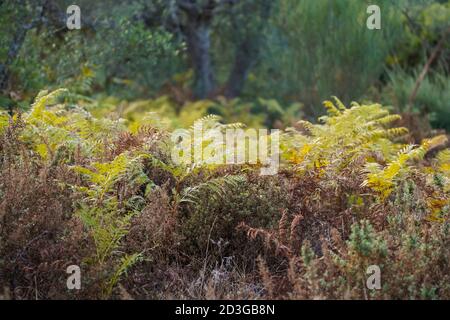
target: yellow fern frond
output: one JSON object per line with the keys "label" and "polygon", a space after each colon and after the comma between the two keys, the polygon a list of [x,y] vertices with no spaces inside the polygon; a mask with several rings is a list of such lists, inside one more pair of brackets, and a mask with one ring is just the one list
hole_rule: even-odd
{"label": "yellow fern frond", "polygon": [[328,100],[323,102],[324,107],[327,109],[327,113],[331,116],[336,116],[341,114],[341,111],[330,101]]}
{"label": "yellow fern frond", "polygon": [[344,111],[347,109],[345,105],[342,102],[342,101],[335,96],[332,96],[333,100],[334,98],[335,103],[337,106],[339,110]]}

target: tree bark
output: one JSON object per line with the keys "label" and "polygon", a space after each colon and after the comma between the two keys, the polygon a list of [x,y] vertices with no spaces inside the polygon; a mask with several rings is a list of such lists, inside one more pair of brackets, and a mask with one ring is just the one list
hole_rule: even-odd
{"label": "tree bark", "polygon": [[230,98],[228,99],[234,98],[240,95],[242,91],[249,72],[256,60],[256,56],[258,52],[259,48],[259,40],[245,39],[236,49],[234,64],[231,71],[230,75],[225,88],[225,97]]}
{"label": "tree bark", "polygon": [[191,18],[186,27],[186,35],[188,52],[194,71],[194,94],[196,98],[203,99],[209,97],[215,89],[215,84],[214,75],[210,53],[210,25],[209,21],[202,20],[198,21],[193,20],[196,18]]}

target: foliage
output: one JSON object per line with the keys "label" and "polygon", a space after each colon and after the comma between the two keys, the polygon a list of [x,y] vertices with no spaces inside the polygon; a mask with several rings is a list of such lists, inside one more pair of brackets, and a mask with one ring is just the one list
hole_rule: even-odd
{"label": "foliage", "polygon": [[[388,57],[387,61],[389,66],[394,66],[409,70],[424,66],[423,65],[436,44],[440,39],[448,26],[449,27],[450,7],[449,1],[436,1],[428,0],[416,1],[404,0],[398,2],[397,6],[399,15],[398,16],[404,27],[403,35],[396,46],[396,50]],[[448,48],[444,46],[444,52],[439,55],[439,63],[434,65],[441,67],[446,65],[445,59],[448,54]]]}
{"label": "foliage", "polygon": [[[322,0],[316,2],[284,0],[272,1],[252,1],[241,2],[231,1],[217,6],[211,15],[205,14],[209,32],[206,56],[210,58],[216,84],[208,97],[222,96],[245,98],[247,102],[262,98],[282,101],[282,106],[287,107],[300,100],[305,106],[303,111],[311,118],[323,113],[318,104],[333,92],[347,102],[362,98],[370,88],[385,84],[384,67],[400,66],[406,69],[422,67],[422,63],[447,26],[448,4],[431,0],[418,1],[402,0],[395,4],[384,0],[377,3],[382,9],[382,30],[368,30],[365,26],[369,1],[356,2],[345,0],[334,1]],[[2,107],[26,108],[27,104],[21,101],[21,96],[29,99],[43,87],[55,88],[63,86],[82,94],[105,93],[134,100],[169,94],[183,100],[192,99],[196,75],[196,57],[192,54],[206,46],[198,44],[196,49],[190,47],[189,27],[197,27],[187,22],[189,16],[172,1],[129,1],[125,3],[80,1],[78,5],[83,8],[83,28],[78,31],[67,31],[61,18],[69,1],[52,2],[44,8],[42,19],[36,20],[32,2],[22,0],[23,6],[16,5],[10,0],[1,7],[0,19],[7,28],[0,36],[1,42],[6,44],[0,50],[0,66],[7,65],[10,74],[10,85],[2,96]],[[19,51],[12,61],[7,61],[8,49],[14,47],[14,38],[22,27],[28,28],[23,42],[17,44]],[[446,50],[441,56],[440,65],[446,66]],[[194,1],[196,6],[201,6],[202,1]],[[36,23],[32,26],[27,23],[34,19]],[[11,90],[14,97],[7,96]]]}
{"label": "foliage", "polygon": [[[333,1],[321,0],[312,2],[307,1],[284,0],[279,2],[272,18],[273,27],[268,36],[270,45],[265,49],[260,67],[254,72],[253,81],[249,79],[249,86],[269,97],[281,100],[302,101],[305,105],[305,112],[314,118],[322,113],[318,105],[333,92],[349,102],[358,98],[372,85],[376,84],[383,71],[383,63],[401,33],[395,32],[399,27],[392,4],[387,1],[377,1],[382,8],[383,28],[374,32],[365,27],[367,17],[366,10],[370,2],[364,1]],[[275,79],[276,84],[258,81],[258,79]]]}
{"label": "foliage", "polygon": [[[448,103],[449,99],[450,83],[444,73],[440,72],[425,78],[420,87],[413,106],[413,112],[428,117],[434,128],[440,128],[449,130],[450,126],[448,119],[450,119]],[[411,75],[403,71],[394,71],[389,73],[389,81],[386,87],[384,87],[381,93],[383,100],[392,104],[398,112],[405,112],[408,104],[408,100],[410,95],[413,90],[418,75],[418,71]]]}
{"label": "foliage", "polygon": [[[450,0],[358,0],[153,0],[103,1],[77,0],[81,12],[81,30],[68,30],[66,23],[69,0],[0,0],[0,233],[0,298],[22,299],[450,299],[449,274],[450,155],[448,136],[450,125],[449,40]],[[276,175],[260,176],[263,159],[251,164],[216,163],[217,147],[228,153],[224,142],[214,134],[247,127],[251,129],[280,129],[280,164]],[[82,290],[67,290],[67,266],[78,265],[82,271]],[[368,6],[376,3],[381,9],[381,31],[367,28]],[[380,266],[382,289],[367,289],[367,267]],[[319,104],[334,93],[338,98]],[[194,138],[200,129],[203,140]]]}
{"label": "foliage", "polygon": [[[70,87],[73,92],[91,94],[94,88],[102,88],[108,92],[121,91],[122,95],[130,97],[129,93],[140,94],[146,90],[156,91],[177,72],[183,46],[169,33],[161,28],[149,29],[145,26],[143,21],[136,22],[136,13],[144,10],[142,3],[135,1],[125,4],[119,4],[113,1],[104,1],[100,3],[93,3],[89,1],[80,1],[76,4],[82,8],[83,27],[80,31],[70,31],[65,28],[65,21],[51,16],[36,28],[28,31],[20,53],[11,67],[17,83],[15,90],[24,94],[33,94],[42,87],[56,88],[63,86]],[[65,1],[57,4],[51,10],[56,11],[56,16],[65,15],[65,8],[72,3]],[[21,15],[30,16],[36,11],[33,4],[28,4]],[[9,19],[14,14],[14,10],[0,15],[2,18]]]}
{"label": "foliage", "polygon": [[[170,128],[156,128],[140,121],[147,110],[146,104],[130,104],[129,119],[121,120],[111,105],[89,100],[84,107],[72,104],[74,97],[64,89],[51,92],[41,92],[27,113],[20,115],[2,114],[0,156],[1,180],[0,184],[1,252],[0,285],[9,287],[12,298],[165,298],[169,297],[192,298],[272,298],[445,299],[449,297],[448,276],[448,218],[450,207],[449,150],[444,148],[445,138],[440,136],[424,140],[419,146],[402,143],[406,128],[391,127],[399,117],[388,113],[387,109],[377,104],[354,104],[348,109],[338,98],[324,103],[329,113],[316,124],[302,121],[283,132],[281,141],[282,159],[279,174],[269,177],[259,176],[255,166],[213,166],[202,163],[193,168],[173,163],[170,157]],[[65,266],[79,264],[83,270],[83,291],[68,293],[65,286]],[[366,268],[374,263],[382,269],[382,290],[369,292],[364,285]],[[208,116],[194,122],[193,126],[236,127],[220,123],[218,116]],[[171,285],[175,273],[179,279],[176,285]],[[274,281],[274,270],[282,281]],[[92,115],[88,109],[97,113],[99,118]]]}

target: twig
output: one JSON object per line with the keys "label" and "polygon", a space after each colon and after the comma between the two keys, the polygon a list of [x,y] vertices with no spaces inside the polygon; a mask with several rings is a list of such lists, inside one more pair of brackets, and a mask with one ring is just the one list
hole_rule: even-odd
{"label": "twig", "polygon": [[205,276],[207,264],[209,252],[209,245],[213,229],[215,225],[217,219],[217,215],[216,215],[210,229],[207,241],[207,245],[206,250],[204,262],[202,274],[201,289],[202,291],[204,284]]}
{"label": "twig", "polygon": [[445,41],[447,36],[450,32],[450,27],[445,30],[440,40],[434,49],[423,69],[416,81],[414,88],[409,98],[408,105],[408,110],[407,108],[408,113],[412,113],[412,107],[417,95],[419,89],[421,84],[425,78],[428,73],[431,66],[431,65],[438,56],[439,53],[442,49],[446,41]]}

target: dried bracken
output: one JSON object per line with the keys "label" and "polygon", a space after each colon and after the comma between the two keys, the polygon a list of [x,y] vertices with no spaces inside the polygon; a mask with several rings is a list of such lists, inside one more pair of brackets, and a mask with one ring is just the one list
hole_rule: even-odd
{"label": "dried bracken", "polygon": [[[401,143],[405,128],[392,128],[390,124],[398,119],[379,105],[354,105],[348,109],[338,100],[325,103],[329,113],[320,124],[303,122],[281,134],[281,169],[275,176],[260,176],[258,165],[173,164],[170,155],[172,144],[169,131],[135,121],[94,117],[82,108],[67,108],[57,97],[65,91],[40,94],[29,112],[13,116],[2,114],[0,125],[0,289],[0,297],[15,299],[147,298],[294,299],[449,299],[450,198],[449,151],[443,147],[447,140],[443,136],[427,139],[417,146]],[[83,270],[83,290],[69,291],[66,286],[66,267],[75,264]],[[382,287],[378,290],[366,289],[367,267],[377,265],[382,273]],[[226,128],[215,115],[195,122],[214,127]]]}

